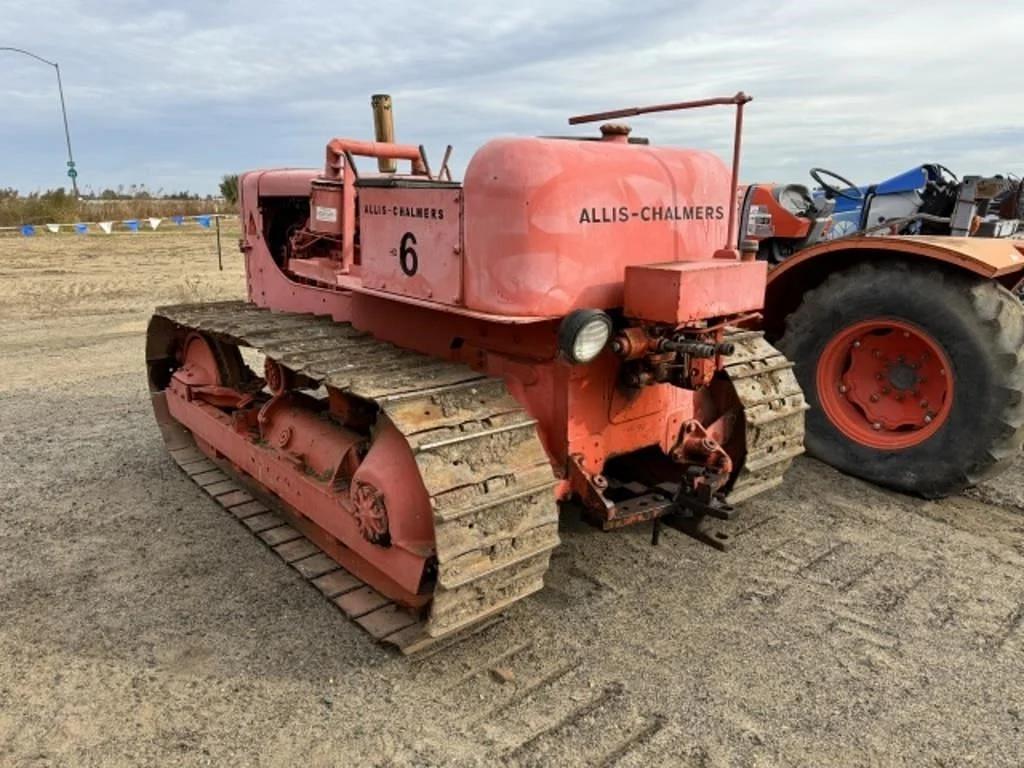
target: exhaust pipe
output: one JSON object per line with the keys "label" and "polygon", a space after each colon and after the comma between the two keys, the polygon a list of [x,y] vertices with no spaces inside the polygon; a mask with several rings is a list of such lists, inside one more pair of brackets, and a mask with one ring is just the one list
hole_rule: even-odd
{"label": "exhaust pipe", "polygon": [[[375,94],[370,97],[373,114],[375,141],[389,143],[394,143],[394,128],[391,96],[387,94]],[[397,162],[394,158],[379,157],[377,161],[379,173],[397,173]]]}

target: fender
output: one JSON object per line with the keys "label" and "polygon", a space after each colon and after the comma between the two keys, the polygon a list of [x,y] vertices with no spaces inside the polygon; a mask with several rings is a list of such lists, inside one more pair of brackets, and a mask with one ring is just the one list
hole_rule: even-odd
{"label": "fender", "polygon": [[829,274],[866,260],[899,259],[906,261],[932,261],[946,267],[971,272],[983,278],[996,280],[1011,291],[1024,277],[1024,240],[933,236],[890,236],[886,237],[853,237],[821,242],[800,251],[769,272],[763,324],[771,339],[781,334],[785,319],[799,304],[804,293],[821,283]]}

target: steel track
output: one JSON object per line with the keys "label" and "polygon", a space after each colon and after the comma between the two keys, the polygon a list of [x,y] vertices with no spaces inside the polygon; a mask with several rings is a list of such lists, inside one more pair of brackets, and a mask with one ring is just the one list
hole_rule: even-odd
{"label": "steel track", "polygon": [[725,338],[736,346],[734,353],[728,357],[724,371],[732,383],[744,410],[746,454],[741,468],[732,482],[726,501],[736,504],[778,486],[794,458],[804,452],[804,412],[809,408],[793,371],[793,364],[765,339],[763,333],[754,331],[730,331]]}
{"label": "steel track", "polygon": [[398,348],[324,317],[271,312],[240,302],[159,308],[155,315],[172,324],[178,332],[199,331],[227,344],[248,347],[319,383],[376,404],[407,439],[413,451],[433,508],[437,566],[436,583],[427,613],[401,608],[329,558],[332,542],[323,540],[313,526],[264,492],[234,466],[214,466],[187,441],[171,453],[185,471],[364,628],[408,653],[488,619],[541,588],[551,552],[558,544],[555,479],[532,420],[499,380],[486,378],[464,366]]}
{"label": "steel track", "polygon": [[[346,614],[377,639],[414,654],[439,640],[486,622],[517,601],[542,588],[551,552],[559,544],[553,474],[532,420],[508,392],[503,382],[483,376],[464,366],[400,349],[328,318],[264,310],[242,302],[162,307],[154,314],[183,335],[191,329],[212,336],[221,343],[251,348],[316,382],[376,404],[405,436],[415,454],[434,512],[437,561],[436,585],[427,610],[406,608],[388,599],[338,563],[340,544],[234,466],[204,455],[184,426],[163,422],[162,430],[172,456],[185,473]],[[733,383],[746,417],[746,458],[732,485],[729,502],[738,502],[778,485],[794,457],[803,452],[803,413],[807,407],[789,362],[758,333],[733,331],[728,338],[737,346],[725,370]],[[162,393],[153,394],[159,417]]]}

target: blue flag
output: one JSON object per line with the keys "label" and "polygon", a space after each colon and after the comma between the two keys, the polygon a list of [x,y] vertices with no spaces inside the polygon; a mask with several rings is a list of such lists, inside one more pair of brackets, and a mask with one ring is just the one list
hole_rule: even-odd
{"label": "blue flag", "polygon": [[139,222],[136,218],[131,220],[126,220],[123,222],[128,228],[132,232],[138,232],[139,228]]}
{"label": "blue flag", "polygon": [[78,223],[74,225],[74,231],[78,234],[83,234],[87,233],[88,229],[87,225],[84,223]]}
{"label": "blue flag", "polygon": [[27,237],[35,235],[35,226],[28,224],[21,226],[21,233]]}
{"label": "blue flag", "polygon": [[184,215],[175,215],[170,218],[176,225],[181,226],[184,221]]}
{"label": "blue flag", "polygon": [[202,227],[206,228],[210,228],[211,224],[211,215],[200,215],[196,217],[198,222]]}

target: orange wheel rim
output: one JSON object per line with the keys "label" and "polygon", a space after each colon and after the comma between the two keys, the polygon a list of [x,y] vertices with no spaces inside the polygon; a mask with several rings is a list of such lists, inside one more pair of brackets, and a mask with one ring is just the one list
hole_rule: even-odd
{"label": "orange wheel rim", "polygon": [[938,431],[949,417],[953,400],[954,384],[953,370],[941,345],[923,329],[905,321],[890,319],[877,319],[859,322],[842,329],[827,342],[819,359],[816,372],[816,385],[821,407],[832,424],[846,437],[868,447],[890,450],[906,449],[923,443]]}

